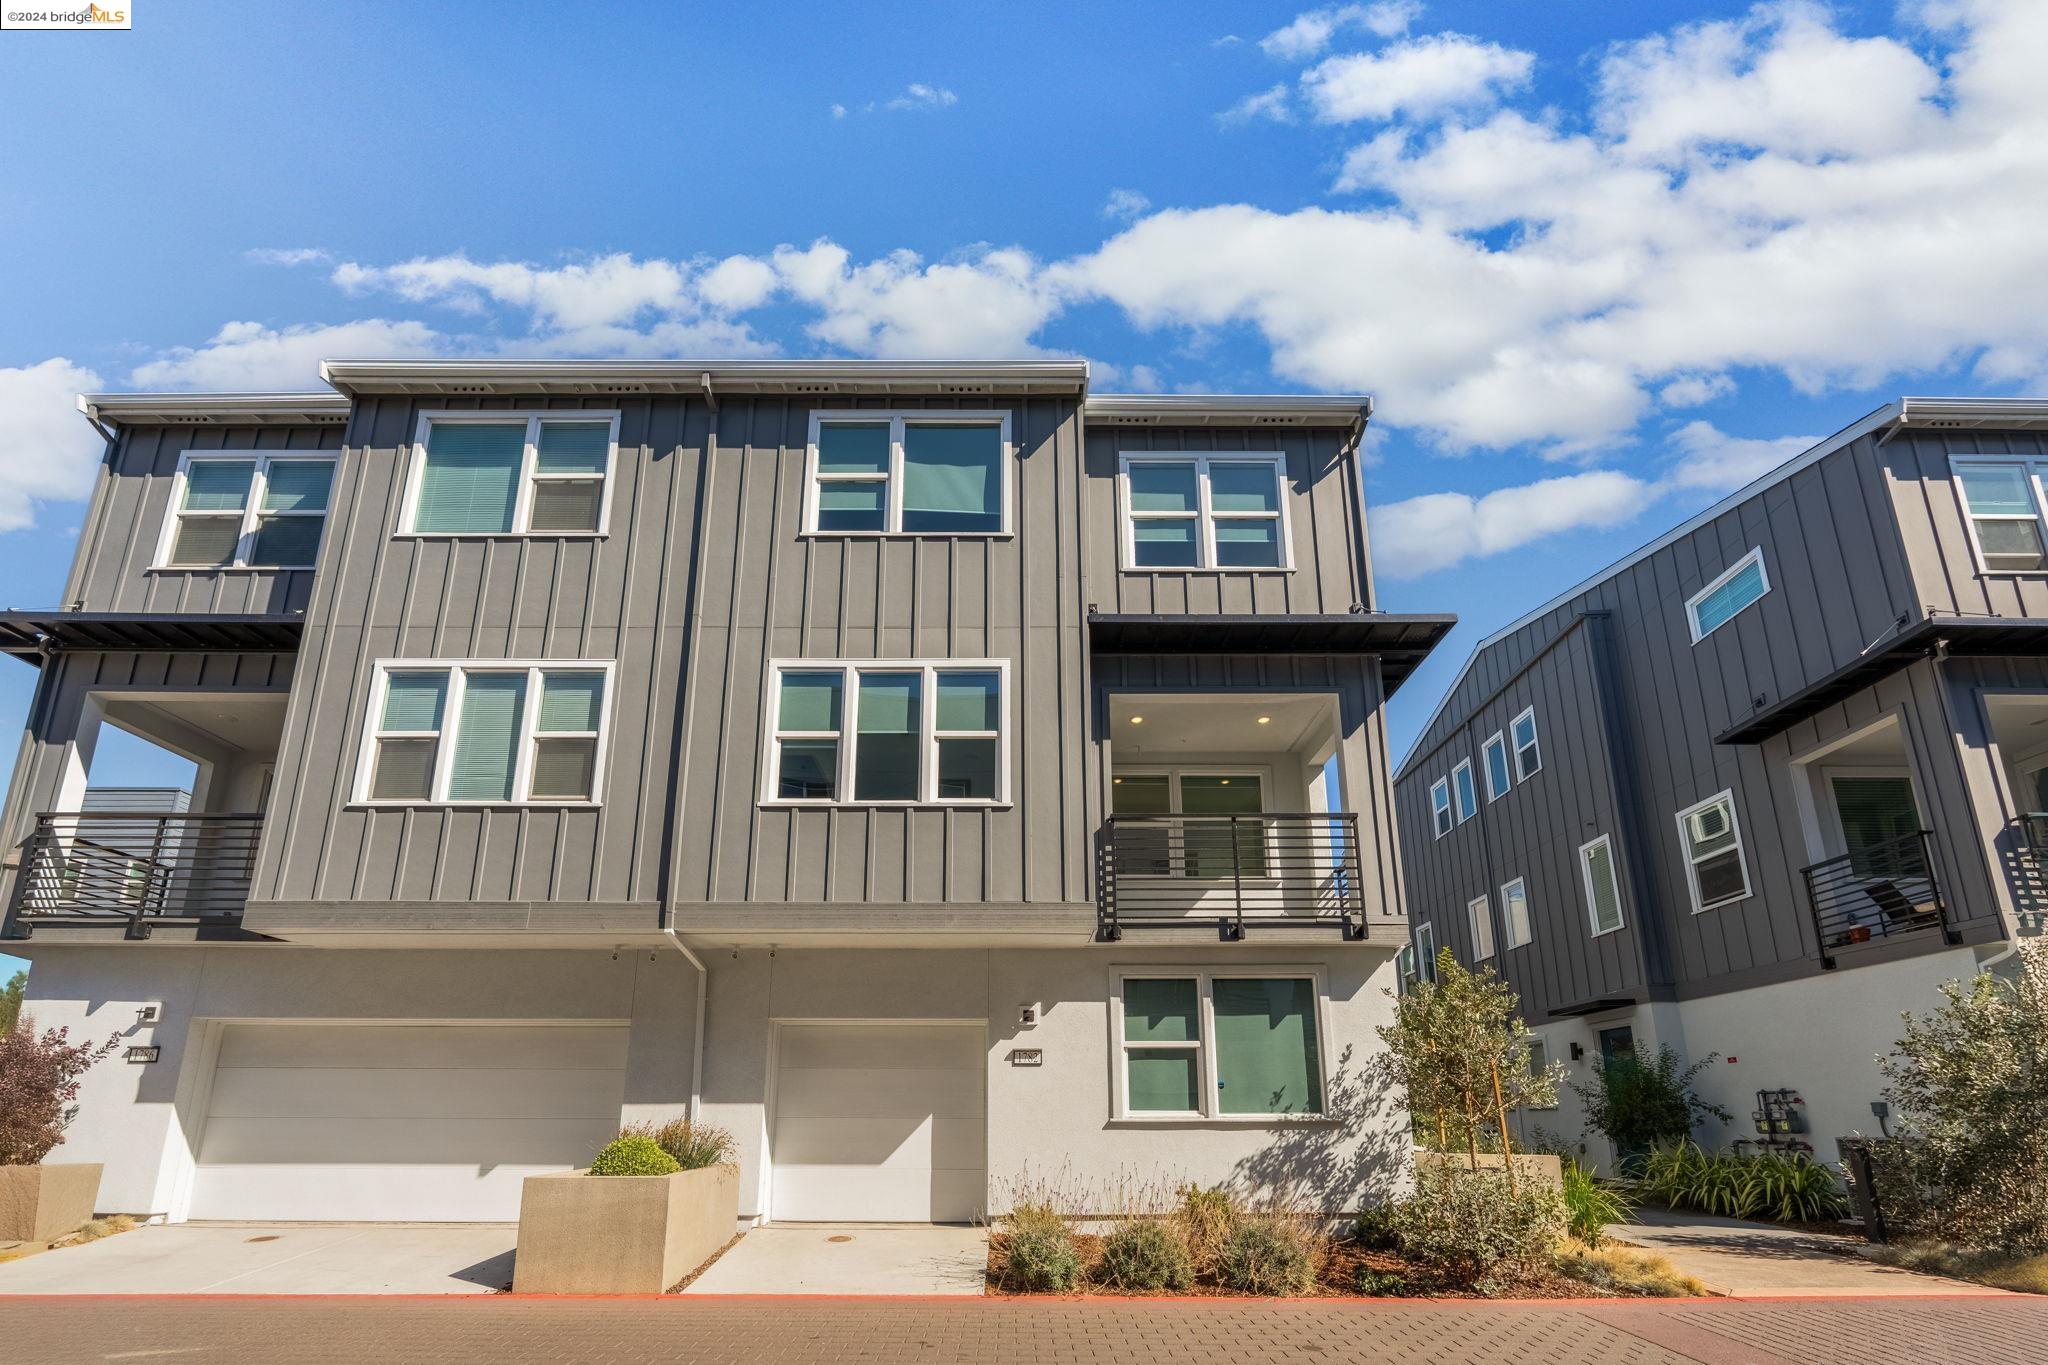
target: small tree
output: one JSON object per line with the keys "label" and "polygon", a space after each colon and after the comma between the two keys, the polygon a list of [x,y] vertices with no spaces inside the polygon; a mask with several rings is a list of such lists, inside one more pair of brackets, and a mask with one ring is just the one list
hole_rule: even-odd
{"label": "small tree", "polygon": [[1435,982],[1420,982],[1397,1000],[1395,1022],[1377,1030],[1386,1047],[1377,1064],[1383,1077],[1405,1088],[1416,1125],[1442,1152],[1461,1144],[1476,1170],[1482,1129],[1496,1128],[1511,1194],[1514,1186],[1513,1146],[1506,1112],[1514,1108],[1553,1104],[1562,1068],[1532,1072],[1527,1065],[1530,1033],[1519,1017],[1517,994],[1488,967],[1468,972],[1447,947],[1438,954]]}
{"label": "small tree", "polygon": [[1607,1137],[1619,1153],[1643,1153],[1655,1147],[1674,1144],[1689,1139],[1700,1121],[1709,1116],[1725,1123],[1732,1117],[1726,1109],[1700,1098],[1692,1088],[1696,1079],[1720,1057],[1715,1052],[1682,1069],[1674,1051],[1663,1045],[1649,1064],[1634,1056],[1615,1057],[1596,1070],[1591,1083],[1571,1085],[1585,1107],[1589,1124]]}
{"label": "small tree", "polygon": [[0,1165],[36,1165],[63,1139],[63,1131],[77,1113],[76,1101],[83,1073],[118,1047],[118,1036],[97,1047],[67,1042],[67,1029],[50,1029],[37,1036],[31,1020],[23,1017],[16,1028],[0,1035]]}
{"label": "small tree", "polygon": [[1944,1003],[1922,1018],[1907,1012],[1895,1055],[1878,1059],[1889,1081],[1886,1092],[1903,1140],[1880,1147],[1880,1171],[1889,1178],[1879,1190],[1889,1220],[1920,1234],[2022,1256],[2048,1251],[2048,945],[2037,941],[2020,946],[2011,978],[1980,974],[1970,981],[1943,984]]}
{"label": "small tree", "polygon": [[15,973],[0,990],[0,1036],[12,1032],[18,1019],[28,974],[23,970]]}

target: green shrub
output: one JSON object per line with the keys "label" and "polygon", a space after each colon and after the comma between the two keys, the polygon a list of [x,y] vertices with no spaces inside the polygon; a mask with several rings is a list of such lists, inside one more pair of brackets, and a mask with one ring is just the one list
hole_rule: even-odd
{"label": "green shrub", "polygon": [[[1692,1083],[1719,1058],[1714,1052],[1681,1070],[1676,1054],[1666,1045],[1650,1063],[1633,1056],[1616,1057],[1595,1070],[1591,1085],[1572,1084],[1585,1107],[1589,1124],[1606,1136],[1620,1153],[1645,1152],[1658,1146],[1687,1141],[1702,1118],[1712,1117],[1726,1123],[1732,1116],[1724,1109],[1698,1097]],[[1638,1160],[1626,1160],[1625,1165],[1635,1166]]]}
{"label": "green shrub", "polygon": [[679,1117],[659,1124],[643,1123],[630,1125],[622,1130],[622,1136],[645,1136],[673,1158],[681,1170],[691,1170],[733,1162],[736,1158],[736,1141],[724,1128],[692,1122],[688,1117]]}
{"label": "green shrub", "polygon": [[1379,1270],[1367,1265],[1360,1264],[1354,1268],[1352,1292],[1369,1297],[1403,1297],[1408,1291],[1407,1281],[1397,1273]]}
{"label": "green shrub", "polygon": [[1839,1190],[1832,1169],[1800,1155],[1708,1153],[1688,1141],[1653,1151],[1645,1162],[1639,1189],[1644,1196],[1677,1208],[1690,1208],[1718,1216],[1803,1222],[1839,1218],[1847,1211],[1847,1202]]}
{"label": "green shrub", "polygon": [[598,1153],[591,1163],[590,1174],[594,1176],[655,1176],[672,1174],[681,1169],[676,1161],[650,1138],[640,1134],[629,1134],[617,1138]]}
{"label": "green shrub", "polygon": [[1398,1249],[1428,1277],[1454,1287],[1480,1287],[1482,1281],[1499,1284],[1546,1264],[1567,1226],[1565,1204],[1555,1191],[1526,1185],[1512,1192],[1503,1169],[1470,1169],[1449,1165],[1418,1170],[1415,1194],[1393,1207],[1390,1226]]}
{"label": "green shrub", "polygon": [[1010,1289],[1031,1292],[1069,1292],[1078,1285],[1084,1272],[1080,1253],[1066,1219],[1049,1203],[1019,1204],[1009,1216],[1009,1228],[1005,1235],[1003,1282]]}
{"label": "green shrub", "polygon": [[1175,1224],[1155,1219],[1129,1219],[1121,1222],[1103,1238],[1097,1274],[1102,1283],[1126,1290],[1142,1291],[1185,1290],[1193,1283],[1194,1271],[1190,1253]]}
{"label": "green shrub", "polygon": [[1616,1186],[1599,1181],[1591,1170],[1567,1156],[1561,1159],[1562,1191],[1568,1230],[1573,1237],[1589,1246],[1599,1244],[1604,1226],[1626,1220],[1634,1208],[1635,1201]]}
{"label": "green shrub", "polygon": [[1213,1273],[1223,1245],[1242,1217],[1242,1211],[1233,1195],[1221,1186],[1211,1187],[1184,1185],[1177,1192],[1181,1202],[1172,1216],[1197,1273]]}
{"label": "green shrub", "polygon": [[1225,1240],[1217,1257],[1217,1275],[1224,1285],[1241,1293],[1259,1295],[1297,1295],[1306,1293],[1315,1282],[1320,1250],[1317,1238],[1301,1219],[1269,1213],[1240,1220]]}
{"label": "green shrub", "polygon": [[1398,1240],[1395,1228],[1395,1210],[1393,1205],[1382,1205],[1365,1208],[1361,1211],[1352,1227],[1351,1241],[1368,1250],[1387,1251],[1396,1249]]}

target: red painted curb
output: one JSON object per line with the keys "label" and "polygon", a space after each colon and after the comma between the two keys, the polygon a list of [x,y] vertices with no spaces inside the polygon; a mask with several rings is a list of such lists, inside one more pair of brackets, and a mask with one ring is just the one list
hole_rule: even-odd
{"label": "red painted curb", "polygon": [[1491,1308],[1668,1310],[1813,1303],[2043,1302],[2039,1296],[2014,1293],[1957,1293],[1901,1295],[1833,1294],[1679,1298],[1606,1297],[1537,1299],[1187,1296],[1165,1295],[1008,1295],[694,1294],[532,1294],[132,1293],[24,1294],[0,1295],[0,1309],[14,1303],[176,1302],[180,1303],[253,1301],[375,1304],[397,1302],[461,1304],[577,1302],[758,1303],[810,1302],[851,1304],[910,1303],[933,1306],[1062,1304],[1113,1308],[1129,1304],[1245,1308],[1378,1308],[1391,1307],[1463,1310]]}

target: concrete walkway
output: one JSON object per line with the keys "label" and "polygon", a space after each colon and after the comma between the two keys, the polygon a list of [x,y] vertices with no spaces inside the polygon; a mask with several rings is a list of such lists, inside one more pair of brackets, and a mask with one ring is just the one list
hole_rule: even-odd
{"label": "concrete walkway", "polygon": [[986,1230],[978,1227],[871,1224],[781,1224],[752,1229],[685,1290],[686,1294],[981,1295],[988,1251]]}
{"label": "concrete walkway", "polygon": [[187,1223],[174,1226],[148,1226],[90,1243],[54,1250],[0,1266],[0,1294],[478,1294],[510,1287],[516,1224],[257,1224]]}
{"label": "concrete walkway", "polygon": [[1935,1294],[2003,1296],[2006,1291],[1877,1264],[1860,1254],[1858,1240],[1790,1229],[1770,1224],[1646,1207],[1637,1210],[1631,1222],[1607,1226],[1605,1236],[1656,1252],[1718,1294],[1745,1297],[1836,1296],[1901,1297]]}

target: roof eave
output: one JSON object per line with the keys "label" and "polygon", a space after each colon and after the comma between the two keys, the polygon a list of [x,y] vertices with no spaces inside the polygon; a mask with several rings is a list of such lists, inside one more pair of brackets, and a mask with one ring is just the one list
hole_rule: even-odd
{"label": "roof eave", "polygon": [[928,392],[1086,393],[1088,362],[1072,360],[948,361],[877,360],[443,360],[387,360],[329,360],[321,365],[321,378],[343,393],[459,394],[556,392],[607,395],[701,392],[707,384],[720,393]]}
{"label": "roof eave", "polygon": [[1367,395],[1320,395],[1098,394],[1088,396],[1084,412],[1089,419],[1120,425],[1218,425],[1355,427],[1369,421],[1374,401]]}
{"label": "roof eave", "polygon": [[333,425],[345,421],[351,405],[348,397],[332,391],[302,392],[150,393],[80,393],[76,405],[87,418],[105,426],[140,425],[243,425],[262,424]]}

